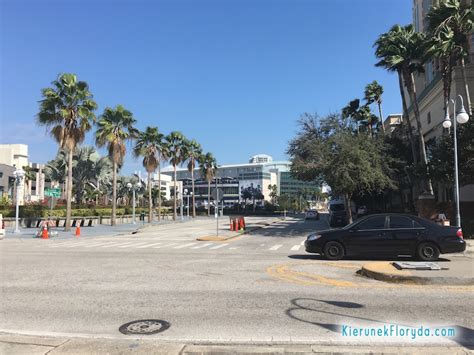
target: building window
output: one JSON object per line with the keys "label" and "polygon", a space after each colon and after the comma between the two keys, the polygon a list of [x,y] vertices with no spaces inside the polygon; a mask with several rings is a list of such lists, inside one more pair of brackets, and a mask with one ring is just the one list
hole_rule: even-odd
{"label": "building window", "polygon": [[431,112],[428,112],[427,117],[427,123],[430,124],[431,124]]}

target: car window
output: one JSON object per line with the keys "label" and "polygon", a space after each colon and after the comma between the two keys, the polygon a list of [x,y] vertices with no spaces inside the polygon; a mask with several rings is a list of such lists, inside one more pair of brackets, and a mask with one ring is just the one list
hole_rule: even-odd
{"label": "car window", "polygon": [[413,220],[407,217],[397,216],[391,216],[390,219],[390,228],[394,229],[413,228],[414,228],[414,224]]}
{"label": "car window", "polygon": [[360,223],[357,227],[358,230],[367,230],[384,229],[385,227],[385,216],[376,216],[368,219]]}
{"label": "car window", "polygon": [[345,207],[344,204],[333,204],[329,206],[330,210],[333,211],[344,211]]}

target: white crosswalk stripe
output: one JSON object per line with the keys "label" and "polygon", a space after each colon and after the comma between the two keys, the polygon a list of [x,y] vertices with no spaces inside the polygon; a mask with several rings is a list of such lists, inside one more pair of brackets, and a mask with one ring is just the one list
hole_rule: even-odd
{"label": "white crosswalk stripe", "polygon": [[304,245],[305,241],[304,239],[300,244],[302,247]]}
{"label": "white crosswalk stripe", "polygon": [[179,243],[173,243],[169,244],[160,246],[158,246],[152,247],[156,249],[167,247],[173,246]]}
{"label": "white crosswalk stripe", "polygon": [[121,248],[125,248],[135,246],[135,247],[139,245],[145,244],[147,243],[142,243],[144,242],[137,244],[134,243],[136,242],[130,242],[127,244],[125,244],[121,246],[118,247]]}
{"label": "white crosswalk stripe", "polygon": [[193,249],[198,249],[205,248],[205,247],[213,245],[213,243],[208,243],[204,244],[190,248]]}
{"label": "white crosswalk stripe", "polygon": [[68,245],[63,245],[65,249],[66,248],[71,248],[79,246],[81,246],[86,245],[91,243],[88,241],[83,241],[79,242],[76,241],[68,243]]}
{"label": "white crosswalk stripe", "polygon": [[276,245],[274,246],[269,249],[270,250],[275,251],[282,247],[284,245]]}
{"label": "white crosswalk stripe", "polygon": [[84,245],[85,248],[92,248],[106,245],[110,243],[111,242],[99,242],[101,243],[90,244],[88,245]]}
{"label": "white crosswalk stripe", "polygon": [[174,247],[174,249],[180,249],[185,248],[189,246],[195,245],[197,243],[189,243],[187,244],[186,244]]}
{"label": "white crosswalk stripe", "polygon": [[147,244],[136,247],[138,249],[143,248],[147,248],[158,245],[160,245],[163,243],[153,243],[151,244]]}
{"label": "white crosswalk stripe", "polygon": [[110,244],[101,246],[101,248],[117,247],[122,245],[129,244],[133,244],[129,242],[123,243],[125,242],[113,242],[111,243]]}
{"label": "white crosswalk stripe", "polygon": [[291,250],[294,251],[298,251],[301,247],[301,245],[296,245],[292,247]]}
{"label": "white crosswalk stripe", "polygon": [[221,244],[210,248],[210,250],[213,250],[218,249],[224,247],[228,245],[228,243],[224,244]]}

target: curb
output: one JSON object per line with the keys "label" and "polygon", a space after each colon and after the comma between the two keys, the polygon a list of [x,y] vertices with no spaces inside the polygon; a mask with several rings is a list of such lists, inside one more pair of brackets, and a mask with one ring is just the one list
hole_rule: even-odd
{"label": "curb", "polygon": [[383,281],[393,283],[399,283],[423,285],[460,285],[464,286],[469,285],[474,285],[474,278],[444,277],[426,277],[416,276],[405,270],[399,270],[394,267],[388,262],[374,262],[372,263],[364,264],[361,269],[356,272],[357,274],[380,281]]}
{"label": "curb", "polygon": [[328,354],[367,354],[371,353],[386,354],[468,354],[469,345],[465,347],[454,344],[427,345],[385,344],[366,344],[323,342],[314,341],[294,342],[290,341],[286,342],[256,342],[252,341],[246,342],[218,341],[220,342],[191,340],[173,341],[161,341],[154,339],[132,338],[127,339],[66,337],[36,336],[27,336],[1,332],[0,337],[0,352],[12,354],[94,354],[104,353],[111,354],[123,354],[127,353],[144,354],[235,354],[243,353],[252,354],[307,354],[311,353]]}

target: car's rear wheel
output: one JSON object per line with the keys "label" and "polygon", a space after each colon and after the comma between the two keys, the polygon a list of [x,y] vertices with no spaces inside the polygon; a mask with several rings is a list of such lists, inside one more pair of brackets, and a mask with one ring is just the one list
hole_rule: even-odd
{"label": "car's rear wheel", "polygon": [[340,243],[335,241],[331,241],[325,244],[323,253],[325,257],[329,260],[339,260],[343,258],[345,253],[343,245]]}
{"label": "car's rear wheel", "polygon": [[439,249],[435,244],[431,243],[422,243],[418,246],[417,251],[417,256],[420,260],[425,261],[433,261],[437,260],[440,254],[440,250]]}

